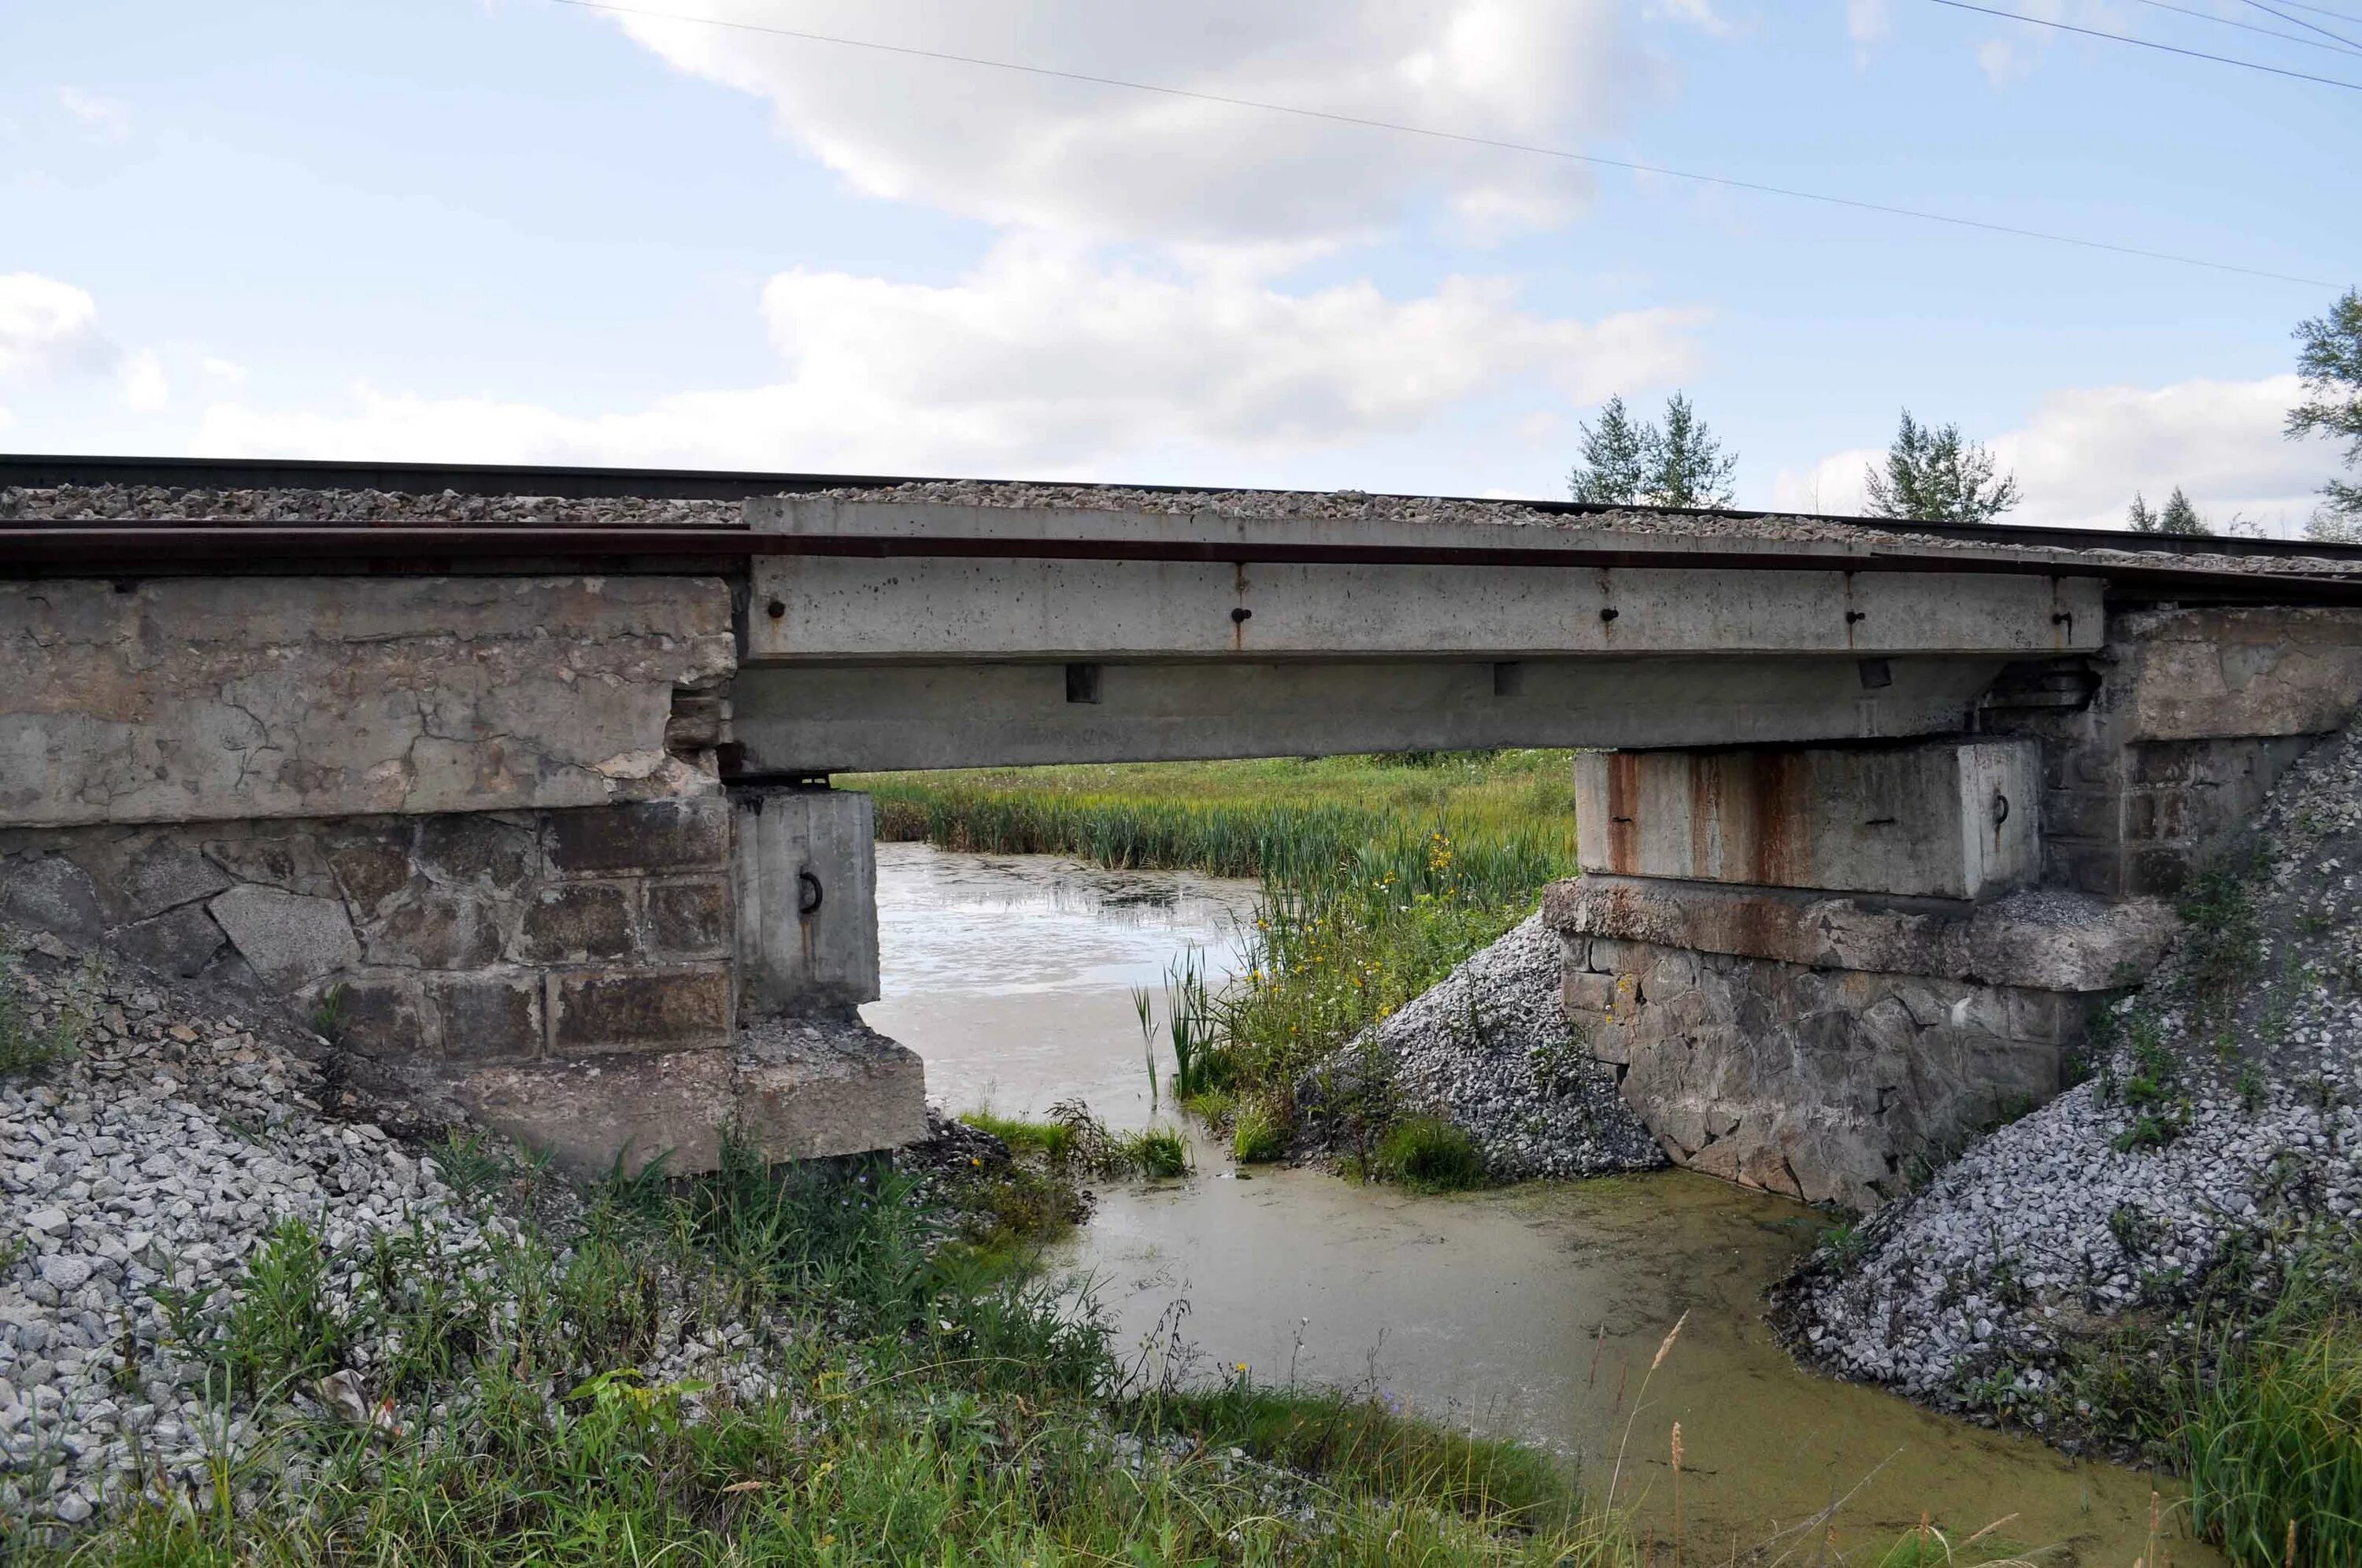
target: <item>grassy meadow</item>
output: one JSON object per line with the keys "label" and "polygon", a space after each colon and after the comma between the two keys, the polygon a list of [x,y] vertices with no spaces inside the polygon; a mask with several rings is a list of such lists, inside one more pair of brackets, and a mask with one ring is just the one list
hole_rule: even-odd
{"label": "grassy meadow", "polygon": [[1155,765],[1083,766],[847,777],[838,782],[875,796],[879,836],[980,852],[1061,854],[1115,867],[1182,868],[1260,879],[1264,889],[1243,980],[1220,993],[1168,994],[1165,1010],[1187,1014],[1208,1041],[1183,1097],[1209,1121],[1231,1128],[1242,1157],[1275,1157],[1286,1144],[1295,1085],[1372,1024],[1407,1002],[1531,911],[1544,885],[1575,867],[1571,752],[1519,751]]}

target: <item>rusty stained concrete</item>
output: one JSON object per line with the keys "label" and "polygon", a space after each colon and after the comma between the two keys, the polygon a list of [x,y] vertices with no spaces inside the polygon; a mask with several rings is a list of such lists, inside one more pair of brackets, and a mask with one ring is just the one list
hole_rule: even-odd
{"label": "rusty stained concrete", "polygon": [[736,664],[728,587],[717,579],[423,577],[414,579],[212,577],[115,583],[77,579],[0,583],[0,821],[18,826],[568,807],[720,792],[718,780],[666,747],[677,690],[710,690],[726,682]]}
{"label": "rusty stained concrete", "polygon": [[1981,898],[2032,880],[2039,868],[2039,747],[2031,740],[1942,740],[1904,745],[1585,753],[1574,764],[1579,863],[1584,871],[1717,882],[1941,898]]}

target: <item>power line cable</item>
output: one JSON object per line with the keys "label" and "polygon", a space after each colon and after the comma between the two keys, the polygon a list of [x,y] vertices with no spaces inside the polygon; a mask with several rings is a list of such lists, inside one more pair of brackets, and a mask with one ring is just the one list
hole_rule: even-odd
{"label": "power line cable", "polygon": [[1928,0],[1932,4],[2071,33],[2348,90],[2362,93],[2362,82],[2329,78],[2258,62],[2172,45],[2128,35],[2095,29],[1958,0]]}
{"label": "power line cable", "polygon": [[2340,43],[2355,47],[2356,41],[2301,17],[2290,16],[2257,0],[2246,0],[2252,6],[2281,19],[2321,34]]}
{"label": "power line cable", "polygon": [[2323,280],[2058,233],[1549,147],[1301,106],[1068,70],[747,22],[660,12],[599,0],[549,0],[553,4],[600,13],[705,26],[1131,91],[1492,149],[1948,226],[2316,288],[2332,289],[2340,286]]}
{"label": "power line cable", "polygon": [[[2279,31],[2240,21],[2213,13],[2173,4],[2169,0],[2137,0],[2138,4],[2252,33],[2327,51],[2348,55],[2362,54],[2362,49]],[[2300,25],[2305,25],[2298,18],[2287,18]]]}
{"label": "power line cable", "polygon": [[2362,15],[2342,11],[2301,0],[2282,0],[2283,4],[2289,5],[2294,8],[2329,17],[2335,19],[2362,25]]}

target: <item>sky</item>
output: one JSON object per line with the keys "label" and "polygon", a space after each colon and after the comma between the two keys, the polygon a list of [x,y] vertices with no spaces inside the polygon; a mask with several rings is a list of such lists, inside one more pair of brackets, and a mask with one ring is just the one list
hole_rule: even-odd
{"label": "sky", "polygon": [[[1737,458],[1737,504],[1850,513],[1903,409],[1987,442],[2025,493],[2014,521],[2109,525],[2180,484],[2213,524],[2301,532],[2335,448],[2286,438],[2298,324],[2362,281],[2362,92],[2041,27],[1930,0],[260,0],[201,6],[151,0],[0,1],[0,451],[595,463],[1561,497],[1586,422],[1611,395],[1650,414],[1682,390]],[[2362,84],[2362,0],[1991,0],[1992,7]],[[2193,265],[1680,179],[1694,172],[2216,263]]]}

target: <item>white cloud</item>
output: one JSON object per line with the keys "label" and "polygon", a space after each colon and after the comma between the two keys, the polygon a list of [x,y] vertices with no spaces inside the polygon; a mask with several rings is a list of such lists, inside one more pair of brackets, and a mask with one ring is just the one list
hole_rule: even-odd
{"label": "white cloud", "polygon": [[1847,0],[1846,9],[1849,36],[1858,45],[1867,45],[1885,38],[1893,27],[1888,0]]}
{"label": "white cloud", "polygon": [[201,360],[200,370],[208,381],[223,386],[234,386],[243,383],[248,372],[244,365],[222,357],[207,356]]}
{"label": "white cloud", "polygon": [[130,133],[130,117],[128,108],[119,101],[87,93],[71,86],[60,86],[55,91],[56,99],[65,110],[101,140],[116,143],[127,139]]}
{"label": "white cloud", "polygon": [[1645,12],[1652,17],[1660,17],[1694,26],[1714,38],[1730,38],[1739,31],[1738,26],[1718,11],[1712,0],[1653,0]]}
{"label": "white cloud", "polygon": [[29,271],[0,275],[0,375],[19,375],[65,369],[101,369],[112,362],[115,351],[98,331],[96,304],[87,291]]}
{"label": "white cloud", "polygon": [[1094,263],[1078,251],[1009,241],[958,283],[939,287],[800,270],[772,278],[761,308],[789,373],[770,386],[678,394],[635,412],[581,417],[491,398],[432,399],[362,389],[347,414],[216,403],[202,418],[196,449],[215,453],[496,460],[589,460],[899,471],[1103,473],[1113,460],[1152,453],[1282,456],[1418,431],[1488,397],[1566,405],[1672,381],[1692,367],[1692,313],[1645,310],[1586,323],[1532,314],[1498,281],[1451,279],[1427,296],[1393,301],[1364,282],[1291,295],[1239,273],[1177,275]]}
{"label": "white cloud", "polygon": [[10,410],[4,406],[0,406],[0,429],[4,429],[14,423],[14,416]]}
{"label": "white cloud", "polygon": [[[616,24],[678,67],[767,98],[785,134],[861,190],[1012,226],[1172,246],[1313,247],[1370,237],[1427,201],[1491,221],[1559,222],[1589,190],[1584,170],[1562,162],[1188,98],[697,24],[690,16],[778,27],[783,15],[770,0],[643,0],[643,7],[675,15],[619,17]],[[1566,143],[1615,124],[1623,104],[1652,81],[1623,44],[1617,0],[1209,0],[1193,6],[1107,5],[1104,0],[808,0],[794,9],[794,27],[811,31],[1509,139]]]}
{"label": "white cloud", "polygon": [[160,359],[154,352],[143,350],[130,357],[120,371],[122,393],[127,406],[138,412],[154,412],[165,409],[171,403],[170,383]]}
{"label": "white cloud", "polygon": [[[2064,526],[2120,526],[2136,491],[2158,503],[2178,484],[2219,527],[2238,513],[2277,534],[2299,530],[2314,505],[2314,492],[2334,465],[2327,444],[2291,442],[2282,436],[2282,421],[2301,394],[2294,374],[2247,381],[2192,381],[2156,389],[2120,386],[2063,391],[2047,396],[2026,425],[1991,438],[1989,445],[2001,468],[2016,473],[2025,498],[2006,521]],[[1860,510],[1864,465],[1883,460],[1883,447],[1838,452],[1806,469],[1783,471],[1774,482],[1773,505],[1845,513]]]}

